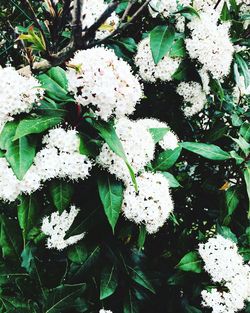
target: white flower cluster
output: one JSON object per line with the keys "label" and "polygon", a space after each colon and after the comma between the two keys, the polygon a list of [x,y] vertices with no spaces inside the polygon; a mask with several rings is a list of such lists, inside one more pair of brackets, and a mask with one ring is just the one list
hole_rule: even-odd
{"label": "white flower cluster", "polygon": [[185,105],[186,105],[183,110],[185,115],[185,116],[189,117],[201,111],[204,107],[206,103],[206,95],[202,88],[200,84],[192,81],[193,82],[182,82],[178,85],[177,89],[177,93],[183,97]]}
{"label": "white flower cluster", "polygon": [[143,172],[137,179],[138,188],[138,192],[136,192],[133,185],[131,184],[127,186],[124,192],[124,198],[122,206],[122,210],[125,217],[130,220],[138,224],[144,224],[148,233],[152,234],[157,232],[164,224],[173,210],[173,202],[170,194],[169,185],[167,180],[162,174],[156,173],[157,174]]}
{"label": "white flower cluster", "polygon": [[[147,128],[139,122],[130,120],[127,118],[124,118],[117,120],[114,126],[117,134],[122,144],[128,161],[131,165],[133,169],[136,174],[144,168],[148,162],[152,160],[154,156],[155,146],[153,139]],[[127,168],[124,161],[112,151],[110,149],[106,143],[102,147],[99,156],[97,157],[97,161],[102,167],[107,169],[112,174],[116,175],[117,178],[124,181],[126,185],[131,179]]]}
{"label": "white flower cluster", "polygon": [[86,156],[79,153],[79,148],[80,140],[75,130],[69,130],[67,131],[61,128],[57,128],[49,131],[48,135],[44,136],[43,143],[47,145],[42,150],[38,152],[34,159],[34,162],[21,181],[18,180],[9,166],[5,158],[0,158],[0,184],[0,198],[6,201],[14,201],[20,193],[25,193],[30,194],[37,190],[41,187],[43,182],[56,178],[75,180],[79,179],[84,180],[89,174],[92,164],[90,160]]}
{"label": "white flower cluster", "polygon": [[73,223],[76,216],[78,215],[79,211],[74,205],[71,205],[69,214],[65,209],[61,215],[57,212],[52,213],[51,215],[43,218],[41,229],[43,233],[49,237],[47,240],[47,248],[52,249],[62,250],[69,246],[74,244],[83,238],[85,234],[84,233],[77,235],[72,236],[66,239],[65,238],[67,232],[70,228]]}
{"label": "white flower cluster", "polygon": [[0,68],[0,84],[1,94],[0,117],[0,132],[7,121],[10,121],[14,115],[25,112],[30,112],[33,107],[34,103],[38,102],[43,93],[42,89],[39,87],[39,83],[33,76],[25,77],[19,74],[14,68],[10,67]]}
{"label": "white flower cluster", "polygon": [[[171,130],[168,130],[166,134],[164,136],[159,142],[160,147],[165,150],[169,149],[172,150],[176,149],[178,146],[179,139],[178,138]],[[161,129],[159,128],[165,129],[169,129],[169,127],[167,124],[167,123],[159,121],[159,120],[151,118],[147,118],[139,120],[136,122],[146,127],[148,130],[153,129]]]}
{"label": "white flower cluster", "polygon": [[112,313],[112,311],[103,309],[102,309],[98,312],[101,313]]}
{"label": "white flower cluster", "polygon": [[[150,128],[169,128],[167,124],[154,119],[142,119],[133,121],[127,118],[123,118],[116,121],[114,126],[117,134],[122,144],[125,154],[135,173],[136,174],[143,170],[148,163],[153,160],[156,145],[150,132]],[[127,167],[124,161],[112,151],[106,143],[102,147],[99,156],[97,157],[97,161],[103,168],[108,169],[108,171],[126,184],[130,182],[131,180]],[[169,130],[158,144],[164,149],[175,149],[178,145],[178,137]]]}
{"label": "white flower cluster", "polygon": [[[82,21],[82,25],[83,29],[90,28],[88,27],[92,26],[107,8],[108,6],[109,5],[102,0],[85,0],[84,2],[83,0],[82,12],[81,16],[83,17]],[[119,23],[119,18],[118,16],[114,11],[111,15],[105,22],[98,30],[96,33],[96,38],[99,39],[105,38],[107,36],[113,31],[116,29]]]}
{"label": "white flower cluster", "polygon": [[205,263],[205,269],[210,275],[214,283],[221,283],[224,287],[221,291],[214,287],[211,292],[206,290],[202,291],[203,305],[212,308],[212,313],[233,313],[243,309],[244,307],[244,302],[250,300],[250,265],[244,264],[243,259],[238,252],[237,245],[229,239],[226,239],[220,235],[217,236],[208,240],[207,243],[199,245],[199,252]]}
{"label": "white flower cluster", "polygon": [[190,0],[151,0],[149,4],[149,10],[152,16],[152,17],[156,17],[158,14],[162,14],[165,18],[168,18],[169,16],[177,11],[178,11],[178,5],[187,6],[189,6],[190,5],[192,1]]}
{"label": "white flower cluster", "polygon": [[181,62],[181,58],[174,58],[167,56],[169,55],[164,56],[162,60],[156,65],[154,62],[150,46],[150,39],[145,37],[138,45],[138,49],[137,53],[135,57],[135,63],[137,67],[138,65],[140,75],[144,81],[154,82],[158,79],[164,81],[172,81],[172,76],[178,68]]}
{"label": "white flower cluster", "polygon": [[191,31],[191,38],[187,38],[185,41],[187,50],[191,58],[199,61],[205,71],[210,72],[212,76],[216,79],[223,80],[224,77],[229,74],[230,68],[232,61],[234,50],[233,46],[230,40],[229,33],[230,23],[225,23],[217,25],[219,15],[216,11],[212,10],[208,10],[208,11],[200,13],[200,18],[197,17],[188,23],[188,27]]}
{"label": "white flower cluster", "polygon": [[97,115],[103,120],[107,120],[111,117],[119,118],[134,113],[136,103],[142,98],[143,94],[142,88],[137,78],[132,74],[130,66],[124,61],[118,58],[114,52],[103,47],[96,47],[91,49],[80,51],[76,53],[73,59],[71,59],[70,64],[76,69],[70,68],[68,69],[67,73],[69,84],[69,91],[73,92],[77,102],[83,106],[92,108]]}

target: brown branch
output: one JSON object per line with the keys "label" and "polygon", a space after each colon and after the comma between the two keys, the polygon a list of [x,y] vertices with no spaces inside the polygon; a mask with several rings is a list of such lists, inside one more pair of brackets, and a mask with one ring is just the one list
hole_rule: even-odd
{"label": "brown branch", "polygon": [[82,35],[82,15],[81,17],[82,12],[83,0],[74,0],[73,13],[73,22],[72,24],[73,36],[74,43],[77,47],[80,41],[81,43]]}

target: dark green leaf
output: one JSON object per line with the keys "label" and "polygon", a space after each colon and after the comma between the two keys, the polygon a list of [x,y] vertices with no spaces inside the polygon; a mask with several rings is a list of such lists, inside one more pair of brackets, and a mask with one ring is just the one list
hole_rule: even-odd
{"label": "dark green leaf", "polygon": [[217,230],[219,234],[223,236],[225,238],[230,239],[237,244],[238,240],[236,236],[231,230],[230,228],[226,226],[221,226],[219,224]]}
{"label": "dark green leaf", "polygon": [[68,208],[71,202],[74,192],[74,188],[69,182],[65,181],[53,181],[50,185],[50,193],[54,204],[60,214],[66,209]]}
{"label": "dark green leaf", "polygon": [[184,7],[183,9],[177,11],[176,13],[179,13],[186,18],[190,20],[191,20],[195,17],[200,17],[199,14],[193,7],[189,6],[188,7]]}
{"label": "dark green leaf", "polygon": [[248,216],[250,219],[250,167],[247,167],[244,171],[244,178],[246,186],[246,188],[248,196],[249,204]]}
{"label": "dark green leaf", "polygon": [[181,145],[185,149],[202,156],[208,159],[215,160],[226,160],[231,158],[230,154],[223,150],[219,147],[215,145],[211,144],[200,143],[196,142],[185,142],[181,143]]}
{"label": "dark green leaf", "polygon": [[138,284],[142,286],[147,289],[153,293],[155,293],[155,290],[152,284],[148,278],[145,273],[140,270],[136,268],[133,268],[129,267],[129,268],[131,272],[131,276],[132,280],[133,280]]}
{"label": "dark green leaf", "polygon": [[125,298],[124,302],[123,313],[139,313],[139,310],[138,305],[133,294],[131,289],[129,289],[128,294]]}
{"label": "dark green leaf", "polygon": [[200,256],[197,251],[192,251],[188,253],[180,260],[180,261],[176,267],[181,270],[184,271],[189,271],[197,273],[201,273],[202,269],[202,261]]}
{"label": "dark green leaf", "polygon": [[181,153],[182,148],[180,147],[175,148],[177,149],[171,150],[167,150],[159,154],[155,161],[153,163],[153,169],[156,171],[166,171],[175,164],[175,163],[178,159]]}
{"label": "dark green leaf", "polygon": [[160,174],[164,175],[164,177],[168,180],[170,188],[177,188],[181,187],[180,183],[177,180],[171,173],[167,172],[163,172]]}
{"label": "dark green leaf", "polygon": [[244,139],[248,142],[250,142],[250,123],[246,122],[241,126],[240,131],[240,133]]}
{"label": "dark green leaf", "polygon": [[112,228],[114,232],[114,230],[121,211],[121,209],[123,198],[123,186],[121,182],[116,180],[110,176],[103,176],[98,179],[98,187],[99,193],[104,209],[105,213]]}
{"label": "dark green leaf", "polygon": [[230,12],[229,10],[226,2],[225,1],[221,12],[220,19],[223,21],[227,21],[231,19]]}
{"label": "dark green leaf", "polygon": [[239,203],[239,199],[238,194],[236,188],[232,187],[226,191],[226,196],[227,214],[231,216],[237,207]]}
{"label": "dark green leaf", "polygon": [[239,69],[239,71],[244,77],[245,85],[246,89],[250,84],[250,74],[248,66],[246,62],[241,55],[242,54],[236,53],[235,54],[235,60],[238,65]]}
{"label": "dark green leaf", "polygon": [[75,263],[82,264],[87,259],[88,255],[88,251],[86,247],[82,244],[80,245],[76,245],[70,248],[68,252],[68,257],[71,261]]}
{"label": "dark green leaf", "polygon": [[184,58],[186,56],[186,52],[184,40],[183,38],[180,38],[176,40],[172,46],[169,54],[171,58],[172,57],[179,57]]}
{"label": "dark green leaf", "polygon": [[15,174],[19,180],[23,179],[26,173],[32,164],[36,153],[36,145],[35,141],[28,137],[23,137],[15,141],[8,142],[7,150],[6,154],[6,158],[12,169]]}
{"label": "dark green leaf", "polygon": [[116,270],[114,265],[110,266],[105,266],[102,271],[101,273],[100,290],[100,300],[106,299],[108,297],[112,295],[115,291],[118,285]]}
{"label": "dark green leaf", "polygon": [[152,53],[152,54],[155,64],[158,64],[163,57],[169,52],[173,44],[175,36],[175,31],[173,27],[171,26],[156,26],[150,33],[150,45]]}
{"label": "dark green leaf", "polygon": [[6,123],[0,135],[0,149],[4,150],[8,150],[7,149],[9,142],[11,142],[15,134],[18,123],[19,122],[14,121],[12,122],[10,122]]}

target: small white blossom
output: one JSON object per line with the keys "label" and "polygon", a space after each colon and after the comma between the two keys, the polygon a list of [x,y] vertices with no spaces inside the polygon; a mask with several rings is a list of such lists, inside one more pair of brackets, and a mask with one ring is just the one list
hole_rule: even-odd
{"label": "small white blossom", "polygon": [[69,90],[74,93],[76,101],[83,106],[93,109],[96,114],[102,119],[107,121],[111,117],[120,118],[133,113],[136,105],[143,95],[142,88],[136,76],[133,75],[129,64],[117,57],[114,52],[103,47],[97,47],[87,50],[79,51],[75,54],[74,58],[70,60],[70,64],[77,67],[75,68],[77,69],[69,68],[67,73],[69,84]]}
{"label": "small white blossom", "polygon": [[152,16],[152,17],[156,17],[159,14],[163,15],[166,19],[167,18],[178,10],[178,5],[184,6],[184,7],[190,5],[192,1],[190,0],[151,0],[149,4],[149,10]]}
{"label": "small white blossom", "polygon": [[[153,139],[151,135],[148,131],[146,127],[135,121],[129,120],[128,118],[124,118],[118,120],[115,125],[116,132],[121,142],[126,155],[128,161],[131,165],[135,173],[137,173],[145,167],[147,163],[153,159],[154,155],[155,145]],[[102,167],[107,169],[112,174],[116,175],[116,177],[124,181],[125,183],[130,182],[131,179],[126,165],[122,158],[118,156],[112,151],[110,149],[106,143],[102,147],[99,156],[97,157],[97,161]]]}
{"label": "small white blossom", "polygon": [[102,309],[98,312],[101,313],[112,313],[112,311],[103,309]]}
{"label": "small white blossom", "polygon": [[250,298],[250,266],[244,263],[243,258],[239,255],[237,245],[229,239],[224,238],[220,234],[215,237],[210,239],[204,244],[199,244],[199,252],[205,264],[205,269],[210,275],[213,282],[222,284],[227,289],[224,291],[214,288],[210,291],[204,290],[202,291],[203,305],[212,308],[212,313],[224,313],[228,312],[233,313],[243,309],[245,304],[244,302]]}
{"label": "small white blossom", "polygon": [[135,63],[139,69],[139,73],[143,80],[151,82],[155,82],[158,79],[165,81],[172,81],[172,76],[178,68],[181,62],[181,58],[173,58],[166,55],[157,65],[154,62],[150,46],[150,38],[145,38],[140,42],[138,46],[138,50],[135,59]]}
{"label": "small white blossom", "polygon": [[26,113],[30,112],[34,104],[38,102],[43,93],[42,89],[39,87],[39,83],[33,76],[25,77],[19,74],[14,68],[10,67],[0,68],[0,85],[1,95],[0,118],[0,132],[6,122],[12,120],[12,116],[22,113],[26,112]]}
{"label": "small white blossom", "polygon": [[[178,138],[171,130],[168,130],[161,141],[159,141],[159,145],[165,150],[169,149],[173,150],[177,148],[178,146],[179,139]],[[156,120],[158,119],[149,118],[145,118],[147,119],[142,119],[137,121],[137,123],[139,123],[145,126],[148,130],[151,128],[169,128],[169,125],[168,127],[167,123]]]}
{"label": "small white blossom", "polygon": [[125,217],[130,220],[138,224],[144,224],[148,233],[152,234],[157,232],[164,224],[173,210],[174,205],[170,194],[168,181],[163,175],[158,173],[155,174],[146,172],[141,174],[138,178],[137,176],[138,192],[136,192],[133,185],[131,184],[127,186],[124,192],[124,198],[122,206],[122,210]]}
{"label": "small white blossom", "polygon": [[47,248],[52,249],[62,250],[69,246],[74,244],[83,238],[85,234],[84,233],[77,235],[72,236],[66,239],[65,238],[67,232],[70,228],[73,223],[75,218],[80,211],[72,204],[69,214],[66,210],[60,215],[58,211],[51,214],[51,215],[43,218],[42,225],[41,229],[45,235],[50,236],[47,240]]}
{"label": "small white blossom", "polygon": [[183,97],[185,105],[184,110],[184,112],[185,116],[189,117],[201,111],[204,107],[207,101],[206,99],[206,95],[202,88],[200,84],[196,82],[182,82],[178,85],[177,89],[177,93]]}
{"label": "small white blossom", "polygon": [[15,201],[18,196],[20,192],[19,180],[17,179],[5,158],[0,158],[0,198],[5,201],[10,202]]}
{"label": "small white blossom", "polygon": [[200,13],[200,18],[197,17],[188,23],[188,27],[191,31],[191,38],[187,38],[185,41],[187,50],[191,58],[199,61],[205,71],[210,72],[213,78],[221,80],[229,74],[230,68],[232,62],[234,49],[229,36],[229,31],[230,23],[224,23],[217,25],[219,14],[213,10],[208,11]]}

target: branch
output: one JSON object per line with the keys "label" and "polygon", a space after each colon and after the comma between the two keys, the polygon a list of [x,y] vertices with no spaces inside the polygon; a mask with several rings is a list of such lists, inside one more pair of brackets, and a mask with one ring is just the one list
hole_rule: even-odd
{"label": "branch", "polygon": [[[129,21],[130,22],[125,23],[119,27],[119,26],[110,34],[104,38],[99,40],[95,41],[87,46],[87,48],[90,48],[96,45],[98,45],[105,42],[106,40],[110,39],[124,31],[142,12],[149,3],[152,0],[146,0],[144,4],[133,14]],[[121,21],[126,18],[127,14],[128,14],[130,9],[133,4],[131,0],[131,3],[128,4],[129,8],[127,12],[127,10],[128,6],[126,9],[123,16]]]}
{"label": "branch", "polygon": [[216,10],[221,1],[222,0],[218,0],[214,7],[215,11]]}
{"label": "branch", "polygon": [[74,0],[73,13],[73,21],[72,25],[73,35],[73,39],[76,46],[78,45],[82,38],[82,16],[81,18],[83,2],[85,0]]}
{"label": "branch", "polygon": [[110,4],[109,4],[107,8],[94,24],[87,29],[82,39],[83,39],[84,44],[85,43],[91,39],[94,38],[96,32],[99,28],[111,15],[115,10],[119,4],[119,1],[115,1]]}

